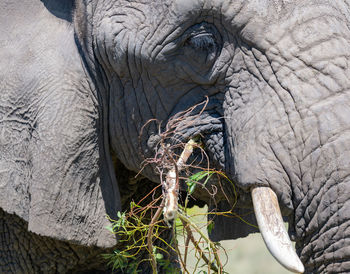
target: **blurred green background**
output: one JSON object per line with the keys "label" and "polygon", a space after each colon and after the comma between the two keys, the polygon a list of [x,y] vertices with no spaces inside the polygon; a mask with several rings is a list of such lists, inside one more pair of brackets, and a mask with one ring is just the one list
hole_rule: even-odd
{"label": "blurred green background", "polygon": [[[224,270],[229,273],[248,274],[279,274],[290,273],[277,263],[277,262],[268,251],[259,232],[249,236],[248,237],[237,240],[222,241],[221,244],[227,252],[227,260],[223,252],[220,253],[220,258],[225,265]],[[191,252],[188,257],[188,269],[190,273],[199,273],[201,269],[206,270],[208,268],[200,268],[194,271],[195,266],[197,261],[195,257],[195,253],[192,246],[190,247]],[[200,215],[195,217],[195,221],[201,228],[203,225],[203,231],[205,231],[206,217],[205,215]],[[203,209],[196,207],[189,210],[189,214],[206,214],[206,208]],[[181,252],[184,252],[184,240],[182,236],[178,236],[178,240]],[[203,265],[203,260],[198,265]],[[195,236],[198,241],[198,233]]]}

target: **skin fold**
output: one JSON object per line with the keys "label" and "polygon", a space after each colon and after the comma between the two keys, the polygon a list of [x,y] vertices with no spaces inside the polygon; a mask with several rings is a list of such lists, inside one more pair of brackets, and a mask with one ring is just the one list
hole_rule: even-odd
{"label": "skin fold", "polygon": [[[167,136],[166,143],[175,145],[197,136],[201,138],[206,156],[195,155],[199,165],[224,171],[234,183],[238,198],[234,213],[244,216],[249,223],[256,223],[249,191],[256,186],[269,186],[277,195],[282,212],[289,224],[289,234],[296,243],[296,249],[308,273],[345,273],[350,271],[349,225],[350,215],[350,159],[350,44],[349,1],[303,0],[292,1],[170,0],[137,1],[117,0],[63,0],[21,1],[5,0],[0,3],[0,195],[1,221],[8,227],[14,222],[29,231],[27,237],[52,238],[51,248],[65,250],[65,244],[75,244],[76,254],[87,251],[83,261],[63,268],[61,262],[50,266],[44,271],[71,271],[81,264],[88,265],[98,250],[113,247],[118,241],[104,228],[107,224],[106,213],[113,218],[130,197],[137,197],[137,187],[161,183],[155,165],[149,165],[141,170],[144,160],[160,152],[159,141],[174,119],[179,122]],[[204,190],[194,194],[195,203],[219,210],[230,209],[235,200],[232,184],[211,180],[207,187],[219,189],[213,197]],[[217,217],[210,237],[216,241],[242,237],[257,230],[236,219]],[[34,273],[41,270],[39,256],[34,253],[22,262],[16,261],[16,254],[0,261],[0,271],[26,272],[22,265],[31,265]],[[132,177],[141,171],[142,178],[133,186]],[[5,250],[5,241],[0,241],[0,251]],[[74,256],[66,252],[60,252],[66,257]],[[101,267],[91,264],[92,269]]]}

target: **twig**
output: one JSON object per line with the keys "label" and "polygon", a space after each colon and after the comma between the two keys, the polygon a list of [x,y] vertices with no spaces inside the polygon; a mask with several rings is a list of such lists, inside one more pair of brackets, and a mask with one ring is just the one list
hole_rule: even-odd
{"label": "twig", "polygon": [[176,251],[178,255],[178,257],[183,268],[184,272],[189,274],[189,272],[186,267],[186,261],[183,261],[178,245],[176,237],[176,226],[173,226],[173,231],[175,246]]}
{"label": "twig", "polygon": [[179,181],[179,173],[184,167],[188,159],[193,151],[194,147],[199,146],[195,139],[190,139],[186,144],[184,149],[176,163],[171,156],[168,157],[174,161],[174,167],[167,173],[166,179],[164,187],[165,191],[165,204],[163,213],[164,219],[168,222],[174,219],[178,210],[178,203]]}
{"label": "twig", "polygon": [[216,272],[218,272],[218,268],[212,263],[210,261],[206,256],[200,247],[198,243],[195,239],[193,235],[192,231],[189,226],[189,225],[185,220],[180,217],[181,220],[186,231],[188,238],[193,244],[199,253],[201,257],[210,268]]}
{"label": "twig", "polygon": [[153,247],[152,238],[154,226],[155,224],[158,220],[160,216],[164,206],[164,202],[162,202],[162,203],[157,210],[150,223],[148,232],[147,237],[147,245],[149,250],[151,261],[152,268],[153,270],[153,274],[156,274],[157,272],[157,265],[155,257],[153,253]]}
{"label": "twig", "polygon": [[178,213],[178,217],[179,217],[181,221],[188,225],[191,225],[201,236],[207,243],[213,251],[216,263],[219,266],[218,273],[222,273],[222,266],[220,260],[220,259],[217,253],[217,249],[212,241],[210,241],[206,235],[202,232],[200,228],[199,228],[192,222],[188,219],[188,217],[183,214],[179,211]]}
{"label": "twig", "polygon": [[185,242],[185,246],[184,257],[184,263],[186,266],[188,253],[189,244],[190,240],[191,240],[189,236],[187,235]]}

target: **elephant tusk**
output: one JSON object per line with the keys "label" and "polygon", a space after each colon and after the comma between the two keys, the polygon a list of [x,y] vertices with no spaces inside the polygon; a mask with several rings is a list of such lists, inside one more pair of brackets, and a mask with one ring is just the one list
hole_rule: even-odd
{"label": "elephant tusk", "polygon": [[283,222],[281,213],[276,194],[268,187],[255,187],[251,191],[255,214],[260,231],[264,241],[268,249],[272,255],[282,266],[291,271],[297,273],[304,273],[304,267],[294,249]]}

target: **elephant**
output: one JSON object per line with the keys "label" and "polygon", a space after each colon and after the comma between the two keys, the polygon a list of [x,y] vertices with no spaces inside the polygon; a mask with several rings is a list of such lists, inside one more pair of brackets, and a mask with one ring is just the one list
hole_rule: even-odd
{"label": "elephant", "polygon": [[[183,143],[194,137],[200,137],[207,158],[199,164],[223,171],[234,184],[222,183],[220,190],[216,179],[209,181],[207,186],[219,189],[213,197],[200,190],[194,194],[192,204],[214,206],[218,210],[230,209],[235,198],[233,213],[244,215],[245,222],[238,218],[215,217],[210,237],[216,241],[244,237],[259,230],[245,223],[258,224],[261,232],[266,227],[276,228],[275,213],[289,223],[288,232],[290,239],[296,242],[296,266],[291,266],[290,270],[308,273],[350,273],[350,188],[348,184],[350,171],[350,2],[323,0],[277,0],[269,1],[235,0],[29,0],[1,0],[0,5],[0,225],[0,273],[53,273],[110,271],[96,258],[117,245],[118,239],[105,228],[110,222],[105,215],[113,217],[125,207],[126,200],[139,194],[141,189],[159,184],[161,179],[154,165],[143,166],[144,160],[157,153],[161,134],[172,120],[182,118],[175,125],[173,138],[168,139],[169,144]],[[263,217],[267,210],[273,212],[270,217]],[[140,174],[141,179],[133,181],[135,174]],[[275,251],[274,256],[283,261]]]}

